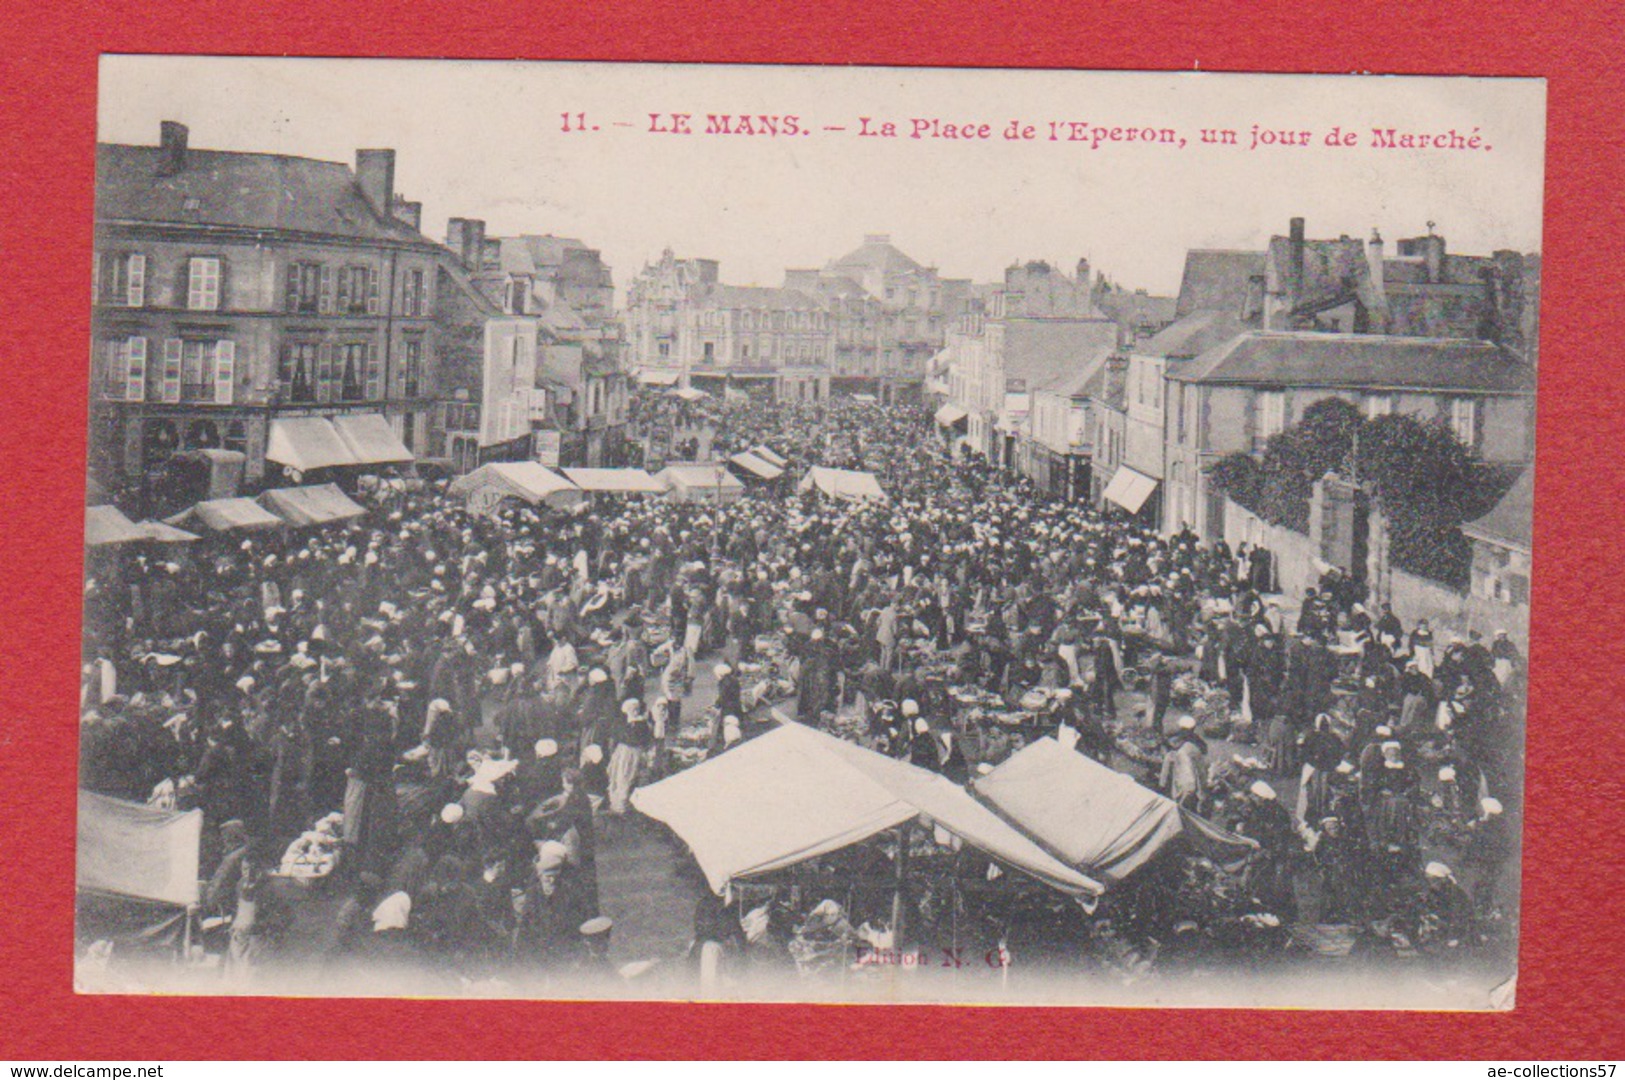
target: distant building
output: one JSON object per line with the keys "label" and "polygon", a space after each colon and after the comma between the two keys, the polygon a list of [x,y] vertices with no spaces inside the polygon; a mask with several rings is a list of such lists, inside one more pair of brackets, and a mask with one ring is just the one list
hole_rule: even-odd
{"label": "distant building", "polygon": [[[622,329],[615,316],[612,272],[598,252],[577,240],[544,235],[489,237],[480,219],[452,218],[448,224],[447,247],[474,288],[502,315],[528,320],[534,331],[534,383],[528,410],[514,403],[505,424],[494,417],[482,417],[485,453],[490,454],[493,422],[503,435],[518,431],[520,411],[534,436],[534,452],[553,464],[598,467],[621,463],[627,414],[627,374],[622,364]],[[447,404],[449,417],[467,411],[453,402]],[[498,387],[507,382],[499,367],[492,372]],[[491,461],[509,459],[504,449]]]}
{"label": "distant building", "polygon": [[395,194],[393,150],[359,150],[354,166],[276,154],[200,150],[190,146],[187,127],[165,121],[158,146],[98,145],[94,275],[91,471],[106,484],[127,491],[131,502],[162,503],[185,495],[166,486],[172,461],[194,450],[241,452],[248,484],[289,482],[306,476],[404,463],[424,449],[435,398],[434,316],[439,248],[419,232],[420,206]]}
{"label": "distant building", "polygon": [[[1005,284],[985,302],[986,311],[969,311],[947,335],[946,350],[949,356],[948,404],[964,412],[966,446],[997,464],[1034,476],[1042,468],[1046,485],[1057,468],[1066,476],[1066,459],[1080,452],[1085,431],[1079,431],[1077,411],[1087,406],[1072,398],[1091,374],[1117,348],[1118,326],[1093,305],[1088,263],[1081,263],[1076,277],[1057,272],[1041,261],[1014,265],[1006,271]],[[1035,393],[1047,389],[1059,394],[1043,412],[1047,443],[1035,442],[1030,421]]]}
{"label": "distant building", "polygon": [[885,234],[868,235],[861,247],[819,269],[787,269],[781,288],[723,285],[714,259],[679,259],[669,250],[642,271],[629,287],[625,320],[632,363],[646,383],[669,386],[685,379],[699,389],[767,394],[790,400],[812,400],[830,395],[867,393],[883,400],[918,400],[932,362],[943,347],[948,324],[963,310],[970,282],[945,278],[899,251]]}
{"label": "distant building", "polygon": [[1171,533],[1187,525],[1209,540],[1222,532],[1222,495],[1208,485],[1207,470],[1227,454],[1261,452],[1268,438],[1299,422],[1310,405],[1330,397],[1348,401],[1369,417],[1398,414],[1447,423],[1460,441],[1489,463],[1511,467],[1532,461],[1534,428],[1534,369],[1507,349],[1485,341],[1396,337],[1379,335],[1247,330],[1170,369],[1167,374],[1165,492],[1162,527]]}

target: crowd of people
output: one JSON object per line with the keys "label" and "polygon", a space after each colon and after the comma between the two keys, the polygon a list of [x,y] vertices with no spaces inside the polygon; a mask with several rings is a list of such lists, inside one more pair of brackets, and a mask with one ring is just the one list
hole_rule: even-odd
{"label": "crowd of people", "polygon": [[[610,922],[600,901],[596,860],[632,816],[632,791],[694,761],[675,747],[697,733],[704,757],[726,752],[779,722],[746,681],[770,652],[793,677],[793,715],[964,784],[1033,738],[1052,734],[1259,845],[1241,869],[1174,863],[1120,901],[1118,923],[1165,945],[1190,933],[1225,895],[1232,915],[1284,924],[1382,924],[1406,949],[1473,950],[1504,916],[1520,771],[1523,661],[1507,636],[1435,639],[1425,622],[1409,626],[1334,571],[1296,605],[1275,594],[1270,553],[1160,534],[1124,516],[1052,498],[946,443],[923,407],[640,398],[635,430],[667,430],[716,457],[764,444],[791,462],[786,478],[727,504],[613,496],[570,512],[510,504],[477,516],[439,487],[376,489],[361,520],[325,528],[211,536],[195,544],[96,555],[87,578],[81,786],[123,799],[204,811],[204,925],[219,925],[227,967],[246,972],[291,950],[293,936],[323,962],[402,962],[474,976],[513,970],[609,973]],[[872,471],[889,497],[855,503],[793,490],[794,479],[818,464]],[[965,689],[1033,715],[1017,729],[966,719]],[[322,891],[335,905],[316,928],[299,923],[300,898]],[[704,903],[695,936],[725,919]]]}

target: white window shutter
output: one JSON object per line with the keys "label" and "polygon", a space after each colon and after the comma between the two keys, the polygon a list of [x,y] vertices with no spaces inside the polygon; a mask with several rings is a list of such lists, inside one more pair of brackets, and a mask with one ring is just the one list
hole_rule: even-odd
{"label": "white window shutter", "polygon": [[320,269],[320,287],[318,303],[318,312],[322,314],[330,314],[334,308],[333,291],[334,285],[332,267],[324,265]]}
{"label": "white window shutter", "polygon": [[190,258],[187,264],[187,310],[201,310],[204,304],[203,267],[203,260],[196,258]]}
{"label": "white window shutter", "polygon": [[145,300],[145,256],[141,254],[132,254],[128,256],[127,272],[127,289],[126,302],[129,307],[143,307]]}
{"label": "white window shutter", "polygon": [[379,315],[380,301],[380,279],[378,269],[370,268],[368,272],[368,292],[366,302],[366,310],[369,315]]}
{"label": "white window shutter", "polygon": [[147,339],[143,337],[133,337],[126,339],[124,352],[127,363],[125,399],[129,401],[141,401],[145,399],[146,387]]}
{"label": "white window shutter", "polygon": [[235,374],[235,343],[230,340],[220,340],[215,342],[215,376],[214,403],[228,405],[233,403]]}
{"label": "white window shutter", "polygon": [[183,356],[183,344],[181,339],[165,339],[161,389],[161,400],[166,403],[179,403],[181,394],[181,383]]}
{"label": "white window shutter", "polygon": [[99,303],[101,299],[100,286],[101,252],[93,252],[92,265],[92,303]]}
{"label": "white window shutter", "polygon": [[365,392],[368,400],[378,400],[385,396],[382,380],[381,364],[379,362],[376,342],[367,342],[365,349],[364,361],[365,367]]}

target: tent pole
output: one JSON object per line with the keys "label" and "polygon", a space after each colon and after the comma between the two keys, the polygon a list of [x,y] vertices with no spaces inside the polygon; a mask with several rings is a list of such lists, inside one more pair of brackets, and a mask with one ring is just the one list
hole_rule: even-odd
{"label": "tent pole", "polygon": [[896,873],[892,909],[892,924],[893,948],[900,950],[904,948],[905,917],[905,890],[909,843],[912,821],[899,826],[897,833],[897,854],[895,862]]}
{"label": "tent pole", "polygon": [[196,905],[188,905],[185,910],[183,926],[182,949],[182,960],[183,966],[190,962],[191,956],[192,930],[194,917],[196,910]]}

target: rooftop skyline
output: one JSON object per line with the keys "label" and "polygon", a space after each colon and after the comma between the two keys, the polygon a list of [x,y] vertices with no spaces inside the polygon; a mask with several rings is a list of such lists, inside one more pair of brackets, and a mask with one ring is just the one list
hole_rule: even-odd
{"label": "rooftop skyline", "polygon": [[[994,282],[1013,263],[1039,259],[1068,272],[1082,257],[1120,286],[1174,295],[1189,248],[1261,250],[1296,217],[1305,217],[1310,238],[1422,235],[1432,221],[1455,253],[1540,250],[1544,86],[1537,80],[1512,80],[1131,73],[109,56],[101,63],[100,141],[155,145],[161,120],[185,122],[194,148],[287,154],[353,164],[356,148],[396,149],[396,191],[424,205],[424,233],[443,242],[448,217],[482,217],[489,235],[544,234],[574,237],[603,252],[620,290],[668,245],[680,257],[716,258],[727,284],[779,286],[786,268],[822,267],[880,232],[907,255],[949,277]],[[1492,151],[1333,149],[1323,145],[1246,150],[1254,122],[1264,130],[1354,131],[1367,138],[1373,126],[1480,134]],[[810,137],[655,134],[673,113],[794,116]],[[1107,142],[1094,149],[1064,142],[1069,121],[1178,130],[1187,148]],[[947,124],[989,124],[989,140],[932,137]],[[1238,131],[1239,147],[1202,146],[1197,132],[1221,126]],[[858,136],[862,117],[899,123],[898,138]],[[1012,119],[1037,130],[1033,142],[1001,138]],[[940,121],[919,140],[908,137],[913,116]],[[566,112],[599,131],[563,131]],[[1048,142],[1049,122],[1061,122],[1061,141]]]}

